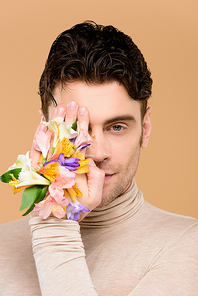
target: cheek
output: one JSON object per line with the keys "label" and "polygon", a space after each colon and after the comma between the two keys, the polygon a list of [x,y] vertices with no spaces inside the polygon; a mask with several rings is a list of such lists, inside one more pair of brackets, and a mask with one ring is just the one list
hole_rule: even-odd
{"label": "cheek", "polygon": [[127,142],[120,139],[115,140],[117,141],[113,141],[110,143],[111,157],[112,162],[117,163],[121,165],[124,165],[129,163],[133,157],[133,155],[135,151],[136,150],[134,146],[131,142],[127,143]]}
{"label": "cheek", "polygon": [[128,134],[122,137],[112,138],[109,137],[108,141],[110,145],[111,149],[111,154],[113,155],[117,155],[118,158],[120,158],[120,156],[127,158],[128,158],[136,152],[136,150],[140,148],[140,146],[141,132],[135,135],[128,135]]}
{"label": "cheek", "polygon": [[122,171],[129,172],[133,171],[137,166],[139,161],[140,151],[140,142],[139,144],[140,138],[136,138],[138,139],[134,142],[132,140],[127,143],[126,142],[122,145],[118,145],[119,148],[116,151],[116,156],[114,153],[114,159],[117,164],[121,166],[119,167],[122,168]]}

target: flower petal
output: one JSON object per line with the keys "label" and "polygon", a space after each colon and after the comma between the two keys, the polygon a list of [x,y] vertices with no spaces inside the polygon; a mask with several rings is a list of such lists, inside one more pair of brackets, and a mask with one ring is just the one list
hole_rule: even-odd
{"label": "flower petal", "polygon": [[69,203],[66,208],[67,214],[67,218],[70,220],[74,220],[76,221],[80,219],[80,214],[84,214],[87,210],[87,212],[91,211],[85,206],[80,203],[76,200],[77,201],[71,202]]}
{"label": "flower petal", "polygon": [[70,139],[74,138],[78,135],[78,131],[77,133],[73,128],[72,130],[72,125],[66,125],[66,123],[65,122],[61,122],[59,126],[59,137],[61,141],[64,137]]}
{"label": "flower petal", "polygon": [[29,150],[26,154],[27,155],[20,154],[22,155],[18,155],[17,160],[11,167],[9,167],[8,171],[14,169],[19,168],[23,168],[23,167],[29,159],[29,152],[30,154]]}
{"label": "flower petal", "polygon": [[16,188],[21,186],[36,185],[50,185],[50,181],[43,177],[39,174],[34,171],[31,167],[31,159],[29,159],[23,167],[20,173],[19,174],[19,178],[18,176],[19,183],[15,186]]}
{"label": "flower petal", "polygon": [[64,218],[66,213],[65,212],[63,208],[57,204],[53,204],[52,208],[52,212],[54,216],[61,219],[62,218]]}
{"label": "flower petal", "polygon": [[50,147],[51,132],[47,131],[49,132],[46,133],[42,131],[39,131],[36,135],[35,139],[33,144],[35,149],[42,152],[44,158],[46,158],[48,152]]}

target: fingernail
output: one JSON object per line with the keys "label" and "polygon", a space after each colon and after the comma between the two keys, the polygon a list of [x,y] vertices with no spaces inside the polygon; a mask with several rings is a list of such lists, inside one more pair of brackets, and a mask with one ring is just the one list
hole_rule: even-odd
{"label": "fingernail", "polygon": [[77,103],[74,101],[70,101],[67,105],[67,107],[71,110],[72,110],[76,109]]}
{"label": "fingernail", "polygon": [[64,116],[65,110],[65,108],[63,107],[57,107],[56,112],[57,117],[58,116],[62,116],[60,117]]}
{"label": "fingernail", "polygon": [[86,108],[84,107],[80,107],[79,110],[79,114],[84,115],[86,112]]}

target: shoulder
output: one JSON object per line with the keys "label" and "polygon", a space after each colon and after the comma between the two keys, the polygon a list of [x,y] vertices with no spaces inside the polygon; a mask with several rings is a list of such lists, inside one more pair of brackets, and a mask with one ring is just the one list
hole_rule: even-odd
{"label": "shoulder", "polygon": [[194,218],[171,213],[157,208],[145,202],[145,208],[143,209],[144,217],[146,216],[148,234],[147,238],[148,242],[153,241],[153,256],[150,261],[148,271],[156,275],[156,278],[171,278],[173,283],[173,287],[177,285],[183,287],[186,285],[188,292],[188,287],[197,287],[198,281],[198,220]]}
{"label": "shoulder", "polygon": [[198,220],[194,218],[186,216],[176,214],[165,211],[157,208],[147,203],[145,205],[144,214],[147,215],[147,220],[150,220],[149,229],[150,227],[150,237],[155,238],[155,242],[159,242],[158,243],[160,247],[159,256],[163,254],[171,254],[177,256],[181,255],[187,256],[193,258],[197,258],[198,261]]}
{"label": "shoulder", "polygon": [[186,216],[173,213],[160,209],[146,202],[145,201],[144,214],[151,222],[156,230],[163,230],[168,232],[181,234],[187,231],[192,227],[196,233],[197,230],[198,224],[198,219],[191,217]]}
{"label": "shoulder", "polygon": [[[141,232],[141,237],[144,237],[145,243],[153,244],[157,251],[158,255],[162,255],[168,249],[172,248],[173,246],[178,247],[180,251],[188,250],[189,253],[193,250],[195,245],[198,245],[198,220],[194,218],[180,215],[168,212],[155,207],[145,202],[144,206],[139,214],[137,229]],[[198,247],[196,253],[196,255],[198,251]]]}

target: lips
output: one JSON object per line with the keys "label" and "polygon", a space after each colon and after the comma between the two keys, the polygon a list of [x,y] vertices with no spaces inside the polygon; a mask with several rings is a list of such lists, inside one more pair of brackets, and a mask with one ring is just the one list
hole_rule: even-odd
{"label": "lips", "polygon": [[106,182],[110,180],[114,175],[115,174],[109,174],[105,173],[104,183],[105,182]]}

